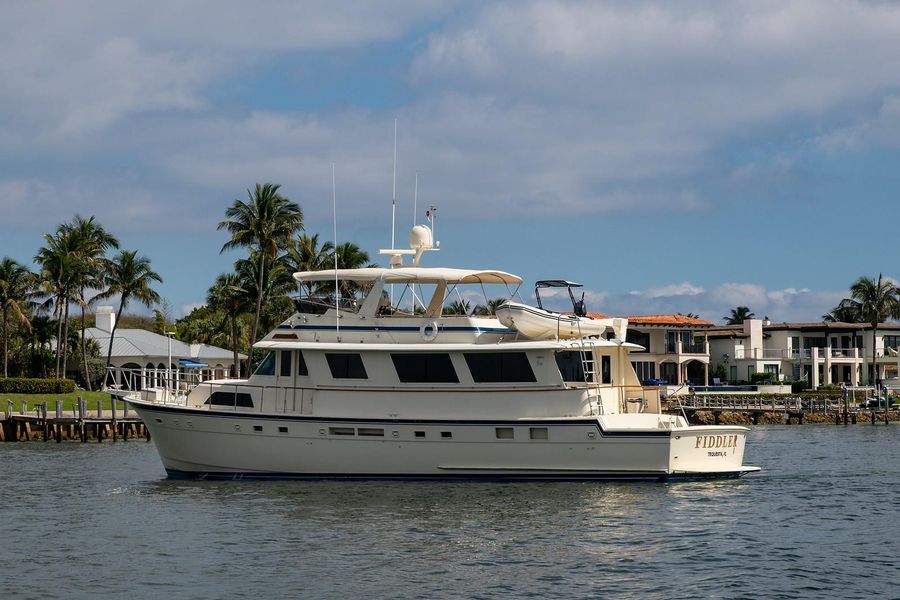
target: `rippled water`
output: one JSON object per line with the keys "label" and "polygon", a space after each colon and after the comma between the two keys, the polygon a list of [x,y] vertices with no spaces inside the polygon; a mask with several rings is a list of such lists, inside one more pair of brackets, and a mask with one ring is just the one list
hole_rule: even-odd
{"label": "rippled water", "polygon": [[586,483],[188,482],[167,480],[152,444],[139,441],[114,444],[0,444],[0,595],[19,598],[134,597],[138,598],[423,597],[505,598],[512,596],[553,597],[900,597],[900,462],[900,426],[858,426],[846,428],[832,426],[758,427],[750,436],[746,463],[763,467],[764,472],[735,481],[691,483]]}

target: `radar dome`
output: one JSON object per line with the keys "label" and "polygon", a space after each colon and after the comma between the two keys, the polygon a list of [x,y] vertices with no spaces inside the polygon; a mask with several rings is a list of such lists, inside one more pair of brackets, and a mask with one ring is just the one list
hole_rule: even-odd
{"label": "radar dome", "polygon": [[432,230],[427,226],[423,225],[415,225],[410,232],[409,237],[410,246],[412,249],[425,248],[433,248]]}

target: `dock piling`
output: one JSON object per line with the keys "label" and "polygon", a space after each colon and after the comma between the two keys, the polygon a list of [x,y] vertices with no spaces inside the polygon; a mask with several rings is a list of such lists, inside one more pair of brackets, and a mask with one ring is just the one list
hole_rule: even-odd
{"label": "dock piling", "polygon": [[48,406],[47,401],[43,401],[41,405],[41,414],[43,441],[47,442],[50,436],[50,434],[47,405]]}

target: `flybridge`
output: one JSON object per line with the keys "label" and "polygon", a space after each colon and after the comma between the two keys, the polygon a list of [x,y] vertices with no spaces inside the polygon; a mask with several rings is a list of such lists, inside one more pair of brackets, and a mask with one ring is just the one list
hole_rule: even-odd
{"label": "flybridge", "polygon": [[375,267],[355,269],[332,269],[316,271],[296,272],[293,277],[299,282],[329,282],[335,279],[350,281],[375,281],[380,280],[386,283],[457,284],[476,284],[480,283],[520,285],[523,280],[519,276],[502,271],[490,270],[472,270],[448,268],[429,268],[412,266],[392,269]]}

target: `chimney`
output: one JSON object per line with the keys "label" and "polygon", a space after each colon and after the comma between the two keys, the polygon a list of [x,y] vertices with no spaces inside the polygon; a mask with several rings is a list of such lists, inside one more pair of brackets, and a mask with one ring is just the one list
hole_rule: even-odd
{"label": "chimney", "polygon": [[763,321],[760,319],[746,319],[743,323],[743,333],[749,338],[749,342],[745,342],[745,346],[749,346],[748,350],[753,349],[761,349],[763,346]]}
{"label": "chimney", "polygon": [[103,331],[111,332],[115,323],[115,314],[112,306],[101,306],[96,309],[95,316],[95,327]]}

